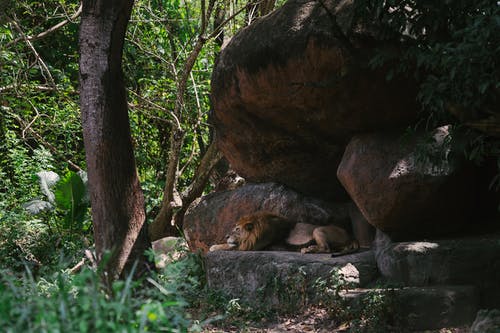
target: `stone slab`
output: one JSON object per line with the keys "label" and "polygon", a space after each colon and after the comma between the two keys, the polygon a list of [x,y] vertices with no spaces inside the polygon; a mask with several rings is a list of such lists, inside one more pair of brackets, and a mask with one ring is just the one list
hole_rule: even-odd
{"label": "stone slab", "polygon": [[387,236],[378,231],[375,243],[375,255],[378,268],[384,279],[390,282],[410,286],[449,285],[473,285],[478,288],[480,295],[480,302],[482,306],[491,307],[500,307],[500,234],[494,234],[453,239],[435,240],[408,242],[391,242]]}
{"label": "stone slab", "polygon": [[388,306],[392,311],[394,322],[398,324],[398,327],[403,328],[407,331],[415,331],[439,329],[445,327],[458,327],[472,324],[479,308],[479,298],[477,290],[474,286],[434,286],[430,287],[410,287],[387,289],[359,289],[349,290],[341,294],[342,297],[352,302],[356,307],[373,306],[368,300],[369,293],[373,293],[383,295],[385,304],[380,306]]}
{"label": "stone slab", "polygon": [[335,269],[340,269],[343,278],[355,287],[362,287],[377,279],[378,274],[372,250],[332,258],[330,254],[304,254],[295,252],[267,251],[218,251],[207,253],[205,260],[208,284],[210,288],[221,291],[229,297],[241,299],[252,304],[260,304],[264,302],[270,307],[290,304],[294,302],[314,303],[316,289],[314,285],[320,281],[325,281],[331,278]]}

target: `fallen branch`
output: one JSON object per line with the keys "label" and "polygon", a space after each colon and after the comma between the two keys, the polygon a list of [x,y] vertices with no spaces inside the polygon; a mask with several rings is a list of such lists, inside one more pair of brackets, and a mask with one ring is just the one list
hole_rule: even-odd
{"label": "fallen branch", "polygon": [[35,86],[27,84],[15,85],[17,84],[11,84],[6,86],[0,87],[0,93],[1,93],[12,90],[17,90],[21,88],[30,88],[31,90],[48,91],[53,91],[57,90],[53,87],[45,85],[37,85]]}
{"label": "fallen branch", "polygon": [[81,269],[85,264],[86,259],[84,256],[76,265],[70,269],[69,268],[69,273],[71,274],[75,274],[81,270]]}

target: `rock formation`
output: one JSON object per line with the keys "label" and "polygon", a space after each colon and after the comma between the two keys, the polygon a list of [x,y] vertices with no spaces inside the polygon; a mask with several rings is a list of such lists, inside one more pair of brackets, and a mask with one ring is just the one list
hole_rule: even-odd
{"label": "rock formation", "polygon": [[329,199],[346,199],[345,193],[334,174],[346,144],[353,134],[366,131],[382,131],[408,125],[415,118],[418,108],[415,101],[416,84],[408,78],[396,77],[388,82],[385,69],[371,70],[368,64],[376,48],[384,48],[387,52],[398,53],[397,48],[376,42],[376,34],[354,18],[353,2],[335,0],[315,1],[290,0],[278,10],[259,20],[236,35],[222,51],[217,61],[212,78],[213,121],[217,131],[218,146],[235,171],[249,181],[258,182],[274,181],[282,183],[303,193]]}
{"label": "rock formation", "polygon": [[[357,19],[353,9],[358,1],[326,0],[289,0],[284,6],[238,33],[221,52],[212,76],[213,123],[216,129],[218,146],[235,171],[249,182],[241,187],[209,194],[190,207],[184,221],[184,230],[190,249],[205,251],[213,244],[224,242],[224,237],[240,216],[264,210],[284,216],[292,221],[322,225],[331,220],[350,229],[363,247],[371,247],[376,227],[378,236],[373,249],[338,258],[329,256],[279,252],[210,252],[205,258],[209,286],[233,297],[260,304],[263,298],[275,306],[291,302],[290,293],[306,303],[325,290],[313,290],[317,281],[330,279],[333,267],[342,268],[339,276],[348,280],[357,276],[354,290],[347,290],[342,297],[349,299],[381,290],[362,289],[381,282],[402,287],[385,289],[399,305],[394,313],[404,319],[404,329],[429,329],[470,324],[480,306],[499,306],[499,236],[434,240],[464,230],[483,230],[481,214],[473,214],[475,205],[482,201],[485,208],[492,205],[477,195],[477,174],[447,146],[449,127],[437,129],[431,141],[423,141],[420,135],[403,138],[403,129],[414,122],[419,109],[416,102],[417,85],[412,79],[396,74],[388,81],[388,66],[371,69],[368,62],[381,50],[395,58],[400,52],[395,44],[379,39],[376,27]],[[407,241],[429,236],[433,241]],[[487,324],[498,321],[498,312]],[[484,325],[480,315],[477,326]],[[333,288],[338,288],[338,281],[333,281]]]}
{"label": "rock formation", "polygon": [[446,234],[450,235],[459,231],[470,222],[475,202],[475,176],[473,170],[465,162],[453,158],[451,148],[445,146],[445,138],[449,135],[447,126],[438,129],[434,135],[435,140],[431,143],[420,144],[416,138],[406,139],[399,135],[362,135],[354,137],[347,147],[336,174],[369,223],[395,238],[404,239],[424,237],[434,237]]}

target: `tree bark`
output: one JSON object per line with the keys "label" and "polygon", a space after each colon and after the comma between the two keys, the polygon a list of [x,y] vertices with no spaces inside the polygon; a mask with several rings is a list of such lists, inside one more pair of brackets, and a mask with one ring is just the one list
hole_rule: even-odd
{"label": "tree bark", "polygon": [[83,2],[79,41],[80,45],[80,98],[83,133],[88,171],[89,188],[91,197],[92,215],[97,258],[103,269],[107,283],[129,272],[133,263],[138,262],[138,271],[148,267],[144,252],[150,245],[144,225],[145,217],[144,198],[137,175],[132,144],[122,66],[122,54],[125,34],[134,0],[89,0]]}

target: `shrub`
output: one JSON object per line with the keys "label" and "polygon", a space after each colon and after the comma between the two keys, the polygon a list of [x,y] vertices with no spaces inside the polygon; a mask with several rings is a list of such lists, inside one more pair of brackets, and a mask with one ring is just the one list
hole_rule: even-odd
{"label": "shrub", "polygon": [[132,280],[132,274],[125,280],[118,280],[113,283],[111,290],[107,292],[99,277],[99,271],[94,271],[87,268],[76,274],[70,274],[66,269],[36,279],[29,268],[20,276],[8,270],[0,270],[0,325],[4,332],[178,332],[187,332],[193,323],[186,314],[187,298],[200,291],[202,284],[198,278],[201,270],[199,258],[194,255],[186,255],[182,259],[167,266],[161,274],[149,276],[139,281]]}

